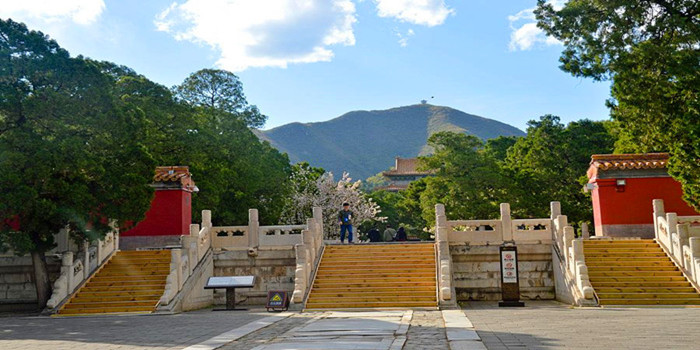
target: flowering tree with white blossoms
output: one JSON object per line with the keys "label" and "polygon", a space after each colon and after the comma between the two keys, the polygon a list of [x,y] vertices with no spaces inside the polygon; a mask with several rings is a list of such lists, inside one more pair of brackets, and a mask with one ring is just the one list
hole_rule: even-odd
{"label": "flowering tree with white blossoms", "polygon": [[284,221],[294,224],[303,223],[306,218],[311,216],[313,207],[321,207],[323,211],[324,238],[333,239],[338,237],[340,228],[337,217],[343,203],[348,202],[354,214],[353,222],[356,227],[367,220],[386,221],[385,217],[380,217],[381,210],[379,206],[364,194],[360,189],[362,183],[358,180],[353,182],[348,173],[344,173],[341,179],[336,182],[332,173],[328,172],[310,182],[311,172],[308,168],[298,168],[292,176],[292,191],[290,203],[286,207],[282,215]]}

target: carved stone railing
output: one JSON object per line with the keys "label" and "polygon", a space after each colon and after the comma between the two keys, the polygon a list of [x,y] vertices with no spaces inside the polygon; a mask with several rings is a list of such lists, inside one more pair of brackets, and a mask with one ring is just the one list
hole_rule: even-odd
{"label": "carved stone railing", "polygon": [[665,213],[663,200],[659,199],[654,199],[653,204],[655,236],[656,240],[671,259],[677,265],[698,291],[700,291],[700,216],[679,216],[675,213]]}
{"label": "carved stone railing", "polygon": [[119,235],[117,230],[113,230],[106,235],[103,239],[97,241],[92,244],[85,242],[81,254],[83,259],[76,259],[73,251],[67,251],[62,253],[60,275],[54,282],[52,294],[47,304],[47,309],[55,309],[63,303],[80,286],[112,256],[112,254],[118,250],[118,241]]}
{"label": "carved stone railing", "polygon": [[320,259],[323,245],[323,225],[322,208],[316,206],[313,210],[313,217],[308,219],[306,224],[301,233],[302,242],[295,245],[296,269],[295,267],[294,290],[290,301],[295,304],[303,304],[307,296],[310,291],[314,273]]}
{"label": "carved stone railing", "polygon": [[467,243],[471,245],[499,245],[505,242],[527,243],[546,242],[551,242],[552,238],[552,219],[511,219],[510,206],[507,202],[500,205],[500,219],[484,220],[446,220],[447,235],[446,238],[448,242],[455,243]]}
{"label": "carved stone railing", "polygon": [[578,305],[589,306],[597,305],[594,290],[590,282],[589,275],[585,259],[583,247],[583,241],[588,238],[587,228],[581,238],[576,238],[574,228],[568,224],[568,220],[566,215],[561,215],[560,202],[550,202],[551,214],[551,221],[554,243],[553,247],[554,251],[553,257],[554,263],[558,263],[561,269],[562,276],[554,276],[563,279],[559,285],[567,289],[572,298],[572,302]]}
{"label": "carved stone railing", "polygon": [[[446,217],[445,208],[443,204],[438,204],[435,206],[436,216],[436,225],[435,246],[437,262],[436,270],[438,285],[438,298],[441,304],[456,304],[456,299],[453,291],[452,274],[452,258],[449,250],[450,234],[453,230],[454,226],[450,227],[450,224]],[[456,231],[459,232],[466,232],[464,231]]]}

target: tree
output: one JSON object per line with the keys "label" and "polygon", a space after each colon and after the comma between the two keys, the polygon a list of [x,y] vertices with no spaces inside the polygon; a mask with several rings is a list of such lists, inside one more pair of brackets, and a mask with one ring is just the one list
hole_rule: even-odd
{"label": "tree", "polygon": [[507,156],[502,165],[505,176],[511,179],[507,200],[511,205],[514,214],[529,217],[549,217],[549,202],[556,200],[562,203],[562,212],[566,214],[571,222],[590,221],[592,211],[590,198],[581,190],[586,180],[585,174],[589,166],[591,154],[602,153],[609,153],[613,150],[615,139],[609,132],[607,122],[595,122],[588,120],[572,122],[567,125],[562,124],[558,116],[544,115],[537,121],[533,120],[528,123],[527,135],[517,140],[507,152]]}
{"label": "tree", "polygon": [[340,227],[337,217],[343,203],[349,203],[354,214],[353,222],[356,227],[367,221],[375,220],[381,222],[386,219],[380,216],[381,208],[360,190],[361,181],[352,181],[348,174],[344,173],[342,178],[336,182],[332,173],[325,173],[316,179],[314,186],[307,186],[308,180],[313,177],[314,168],[306,167],[298,167],[293,182],[291,198],[291,205],[287,206],[282,218],[287,222],[298,224],[312,215],[312,207],[319,207],[323,209],[324,227],[324,237],[329,238],[338,238]]}
{"label": "tree", "polygon": [[211,114],[224,117],[234,117],[244,121],[250,128],[259,128],[264,126],[267,116],[261,114],[257,107],[248,103],[243,92],[242,84],[236,75],[228,71],[215,69],[203,69],[191,74],[182,84],[173,88],[177,97],[185,101],[193,106],[202,107]]}
{"label": "tree", "polygon": [[54,234],[65,228],[79,241],[99,238],[111,229],[110,223],[119,225],[142,218],[150,203],[152,191],[147,185],[151,182],[154,165],[153,160],[140,140],[144,137],[142,126],[145,122],[142,116],[123,113],[118,107],[114,97],[111,81],[95,62],[79,57],[73,58],[55,42],[40,32],[28,30],[25,25],[9,20],[0,20],[0,56],[5,58],[0,64],[0,170],[0,193],[4,194],[0,206],[0,243],[20,255],[31,253],[39,307],[44,307],[51,293],[44,254],[54,247]]}
{"label": "tree", "polygon": [[475,136],[462,133],[442,132],[431,135],[427,143],[435,150],[433,155],[421,158],[422,167],[435,171],[435,176],[423,179],[426,188],[420,195],[420,205],[423,219],[432,226],[434,219],[434,204],[439,203],[445,204],[448,217],[466,219],[488,218],[498,214],[499,201],[504,197],[507,181],[502,175],[496,159],[484,151],[484,142]]}
{"label": "tree", "polygon": [[562,8],[558,10],[543,0],[539,0],[536,15],[539,27],[565,45],[560,59],[562,69],[578,77],[588,77],[598,80],[612,80],[612,97],[608,102],[612,118],[620,124],[620,140],[615,151],[630,152],[671,151],[669,173],[682,184],[685,200],[700,211],[700,100],[700,2],[692,0],[667,1],[663,0],[646,0],[602,1],[594,0],[570,1]]}

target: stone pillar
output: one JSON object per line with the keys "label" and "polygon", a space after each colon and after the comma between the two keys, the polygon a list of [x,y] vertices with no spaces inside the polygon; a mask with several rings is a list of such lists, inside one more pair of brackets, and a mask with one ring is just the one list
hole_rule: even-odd
{"label": "stone pillar", "polygon": [[510,208],[509,203],[501,203],[500,206],[501,221],[502,227],[502,233],[503,235],[502,240],[505,241],[514,241],[512,230],[512,222]]}
{"label": "stone pillar", "polygon": [[175,293],[180,290],[183,282],[182,270],[181,265],[181,249],[171,249],[171,266],[175,266],[176,272],[174,284],[176,287]]}
{"label": "stone pillar", "polygon": [[653,211],[653,221],[654,227],[655,237],[658,241],[659,237],[658,226],[657,218],[660,216],[665,217],[665,212],[664,203],[662,199],[655,199],[652,201]]}
{"label": "stone pillar", "polygon": [[200,230],[200,225],[198,224],[190,224],[190,230],[189,228],[190,236],[193,237],[198,237]]}
{"label": "stone pillar", "polygon": [[435,208],[436,214],[436,234],[435,241],[448,241],[448,236],[449,230],[446,217],[445,210],[445,206],[442,204],[436,204]]}
{"label": "stone pillar", "polygon": [[317,244],[319,248],[321,246],[319,245],[323,242],[324,232],[324,224],[323,211],[321,207],[313,207],[313,217],[315,220],[317,227],[318,231],[317,234],[319,238],[319,242]]}
{"label": "stone pillar", "polygon": [[248,238],[249,248],[257,248],[259,245],[259,217],[257,209],[249,209],[249,216],[248,233],[249,237]]}
{"label": "stone pillar", "polygon": [[583,222],[581,225],[582,238],[585,240],[589,239],[590,237],[589,229],[587,223]]}
{"label": "stone pillar", "polygon": [[89,243],[88,241],[84,241],[83,245],[84,253],[84,266],[85,276],[89,275],[91,273],[90,266],[90,258],[89,247]]}
{"label": "stone pillar", "polygon": [[66,290],[69,294],[71,291],[70,289],[73,284],[74,286],[74,281],[73,260],[74,262],[73,256],[73,252],[68,251],[64,253],[63,252],[61,268],[62,272],[66,277]]}
{"label": "stone pillar", "polygon": [[202,210],[202,227],[212,227],[211,216],[211,211],[209,210]]}
{"label": "stone pillar", "polygon": [[565,226],[563,232],[564,230],[564,252],[562,252],[564,255],[567,262],[568,264],[569,260],[569,252],[575,238],[575,232],[573,227],[571,226]]}
{"label": "stone pillar", "polygon": [[96,246],[96,255],[97,267],[99,267],[103,260],[103,245],[105,241],[111,233],[110,231],[102,240],[98,240]]}
{"label": "stone pillar", "polygon": [[560,202],[556,201],[552,201],[551,203],[550,201],[550,209],[551,213],[550,218],[551,220],[555,220],[560,214],[561,216],[561,207]]}

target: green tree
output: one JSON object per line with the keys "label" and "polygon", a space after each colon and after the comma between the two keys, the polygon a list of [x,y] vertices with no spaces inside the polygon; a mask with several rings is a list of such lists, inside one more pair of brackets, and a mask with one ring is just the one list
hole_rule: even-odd
{"label": "green tree", "polygon": [[560,59],[562,69],[578,77],[588,77],[598,80],[612,80],[612,98],[608,101],[612,118],[620,123],[620,141],[617,145],[617,151],[634,152],[671,151],[669,173],[682,184],[685,200],[700,211],[700,107],[700,2],[693,0],[666,1],[662,0],[631,0],[609,1],[592,0],[570,1],[559,11],[543,0],[539,0],[536,14],[538,25],[549,35],[561,41],[565,45]]}
{"label": "green tree", "polygon": [[498,208],[499,202],[504,196],[507,185],[506,179],[502,175],[496,159],[484,151],[484,142],[475,136],[462,133],[442,132],[431,135],[427,143],[435,150],[433,155],[426,157],[421,157],[422,166],[426,169],[435,170],[435,176],[423,179],[426,188],[420,195],[420,203],[423,220],[432,225],[434,220],[434,204],[439,203],[446,204],[447,217],[465,219],[488,218],[498,214]]}
{"label": "green tree", "polygon": [[140,220],[150,204],[152,190],[147,186],[152,178],[154,163],[146,148],[139,140],[143,139],[142,127],[145,121],[141,116],[124,113],[117,107],[110,78],[94,62],[81,58],[73,58],[55,42],[40,32],[29,31],[25,25],[10,20],[0,22],[0,79],[0,193],[4,194],[0,206],[0,242],[18,254],[31,253],[39,307],[43,307],[51,294],[44,253],[54,247],[54,234],[66,227],[77,240],[99,238],[110,229],[111,219],[118,225]]}
{"label": "green tree", "polygon": [[188,76],[183,83],[173,88],[177,97],[194,106],[202,107],[210,113],[218,115],[223,117],[230,116],[237,118],[245,122],[249,127],[258,128],[264,126],[267,116],[263,115],[255,105],[249,105],[243,92],[242,84],[237,75],[227,71],[215,69],[202,69]]}
{"label": "green tree", "polygon": [[615,139],[609,132],[605,122],[595,122],[588,120],[572,122],[567,125],[561,123],[559,117],[546,115],[537,120],[528,122],[527,136],[518,139],[508,151],[503,166],[506,176],[512,180],[507,199],[511,204],[514,215],[529,217],[549,217],[549,202],[556,200],[562,203],[562,212],[569,216],[570,222],[589,221],[592,216],[591,200],[582,190],[586,172],[589,166],[591,154],[602,153],[609,153],[613,150]]}

